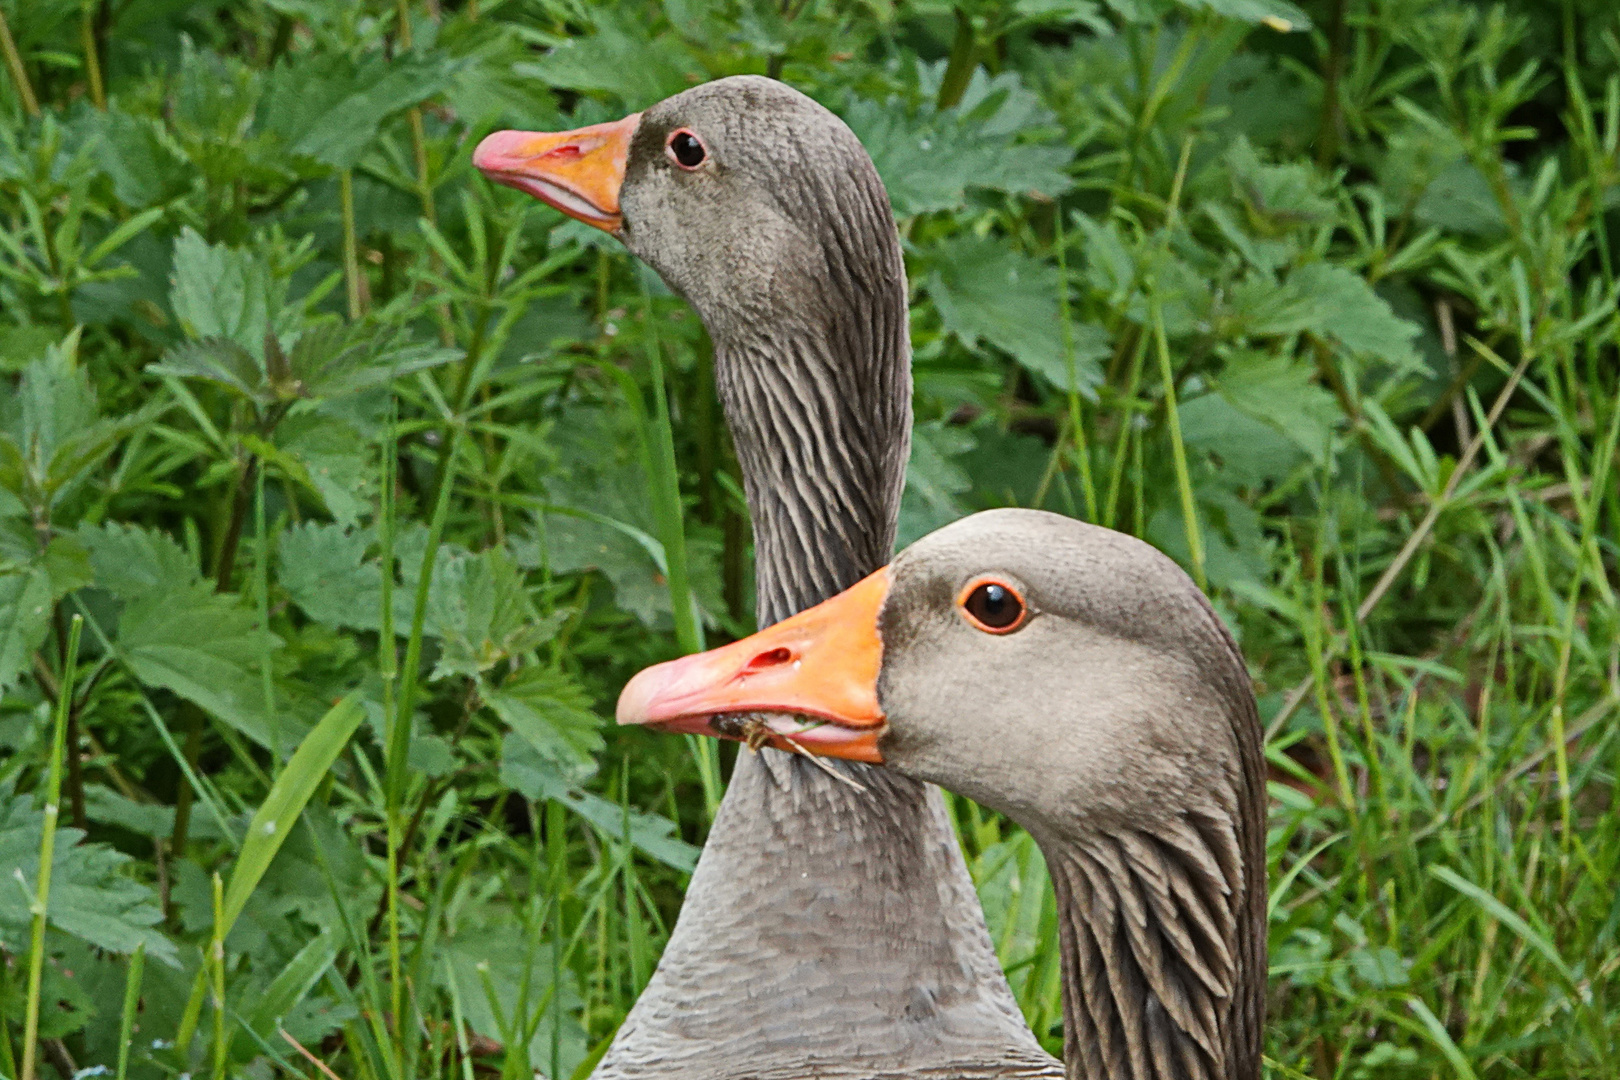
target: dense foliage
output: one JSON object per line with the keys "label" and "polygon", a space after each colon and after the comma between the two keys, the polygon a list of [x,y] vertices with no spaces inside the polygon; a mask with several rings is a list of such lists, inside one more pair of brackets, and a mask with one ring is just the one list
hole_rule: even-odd
{"label": "dense foliage", "polygon": [[[917,426],[901,539],[989,505],[1040,505],[1148,537],[1205,582],[1247,653],[1270,729],[1272,934],[1268,1067],[1281,1077],[1614,1076],[1620,1073],[1620,608],[1616,226],[1620,221],[1620,14],[1610,0],[1077,0],[506,0],[363,0],[0,0],[0,870],[0,1075],[101,1065],[122,1075],[353,1076],[585,1076],[654,966],[734,752],[607,726],[617,688],[639,666],[752,628],[748,528],[698,319],[612,241],[472,172],[471,145],[495,127],[554,129],[614,118],[706,78],[746,71],[780,75],[842,114],[872,152],[900,219],[911,283]],[[961,837],[1019,1002],[1049,1048],[1061,1047],[1052,901],[1038,854],[1012,826],[958,799]]]}

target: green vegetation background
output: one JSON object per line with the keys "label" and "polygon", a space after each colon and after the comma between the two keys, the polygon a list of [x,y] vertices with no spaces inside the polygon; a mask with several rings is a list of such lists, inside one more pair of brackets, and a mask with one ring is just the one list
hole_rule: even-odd
{"label": "green vegetation background", "polygon": [[[470,148],[495,127],[554,129],[614,118],[702,80],[742,71],[778,74],[843,115],[872,152],[894,202],[910,270],[917,420],[902,539],[984,506],[1040,505],[1148,537],[1205,582],[1247,653],[1270,730],[1272,939],[1268,1069],[1285,1077],[1620,1076],[1620,694],[1616,228],[1620,221],[1620,14],[1610,0],[1319,0],[869,0],[465,1],[0,0],[0,880],[0,1075],[103,1066],[116,1075],[316,1076],[316,1059],[346,1078],[585,1076],[655,964],[733,753],[607,725],[617,688],[639,666],[752,628],[748,529],[698,320],[610,240],[472,172]],[[1014,991],[1043,1041],[1060,1048],[1054,915],[1039,856],[1018,829],[957,800],[961,836]]]}

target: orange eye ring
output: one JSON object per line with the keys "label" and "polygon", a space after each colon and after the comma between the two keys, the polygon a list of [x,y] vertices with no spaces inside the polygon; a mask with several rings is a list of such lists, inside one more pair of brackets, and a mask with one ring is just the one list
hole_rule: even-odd
{"label": "orange eye ring", "polygon": [[1015,632],[1028,622],[1030,611],[1019,590],[1011,584],[993,577],[978,577],[969,581],[958,594],[956,604],[966,620],[976,629],[990,634],[1003,635]]}

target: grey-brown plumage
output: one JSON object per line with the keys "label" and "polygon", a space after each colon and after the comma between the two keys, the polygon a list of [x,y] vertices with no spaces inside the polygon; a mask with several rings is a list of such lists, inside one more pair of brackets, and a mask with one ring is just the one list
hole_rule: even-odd
{"label": "grey-brown plumage", "polygon": [[[1264,779],[1259,726],[1245,665],[1229,634],[1199,590],[1171,560],[1136,539],[1041,511],[1007,510],[982,513],[934,533],[896,557],[879,623],[883,651],[878,697],[888,726],[879,744],[886,765],[1000,809],[1029,830],[1044,852],[1059,902],[1065,1015],[1065,1057],[1070,1077],[1116,1080],[1251,1080],[1259,1076],[1265,978]],[[989,634],[964,617],[959,600],[966,585],[985,577],[1014,589],[1031,614],[1013,633]]]}
{"label": "grey-brown plumage", "polygon": [[[700,312],[715,344],[717,383],[736,446],[754,525],[759,616],[763,625],[826,598],[889,560],[909,443],[910,388],[906,287],[898,240],[886,196],[867,155],[840,120],[796,91],[761,77],[735,77],[700,86],[646,110],[633,137],[621,192],[624,242]],[[1030,1036],[1002,975],[939,793],[921,782],[858,765],[837,764],[866,788],[859,793],[789,754],[742,754],[659,966],[594,1075],[603,1078],[924,1078],[1055,1077],[1062,1071]],[[664,148],[670,133],[684,126],[706,144],[703,166],[678,169]]]}

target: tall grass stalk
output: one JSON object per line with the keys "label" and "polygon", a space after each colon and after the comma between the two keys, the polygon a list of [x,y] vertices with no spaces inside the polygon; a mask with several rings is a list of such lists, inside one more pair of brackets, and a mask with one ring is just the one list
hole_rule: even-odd
{"label": "tall grass stalk", "polygon": [[8,69],[22,103],[25,112],[29,117],[37,119],[41,114],[40,106],[29,78],[26,67],[18,51],[3,10],[0,10],[0,50],[4,55]]}
{"label": "tall grass stalk", "polygon": [[1064,228],[1064,209],[1060,205],[1054,209],[1054,249],[1058,263],[1060,320],[1068,375],[1066,394],[1074,457],[1080,475],[1088,522],[1099,523],[1097,496],[1093,479],[1089,447],[1082,415],[1074,341],[1073,322],[1070,304],[1070,284]]}
{"label": "tall grass stalk", "polygon": [[213,1080],[225,1080],[227,1061],[227,1030],[225,976],[225,945],[226,926],[224,906],[224,886],[222,876],[217,871],[212,875],[213,929],[205,966],[209,973],[212,1009],[213,1061]]}
{"label": "tall grass stalk", "polygon": [[[649,420],[638,389],[630,382],[626,386],[641,427],[650,483],[652,507],[660,542],[664,549],[666,577],[676,638],[682,652],[688,654],[704,650],[703,630],[689,582],[684,517],[661,347],[651,295],[642,281],[642,297],[646,328],[645,348],[652,386],[653,412]],[[718,745],[714,740],[687,736],[687,744],[697,766],[708,818],[712,819],[722,796]]]}
{"label": "tall grass stalk", "polygon": [[115,1080],[126,1080],[136,1016],[140,1001],[146,951],[145,942],[140,942],[130,958],[126,972],[126,983],[120,1020]]}
{"label": "tall grass stalk", "polygon": [[53,721],[53,732],[34,900],[31,906],[30,947],[21,1080],[35,1080],[47,916],[61,791],[64,753],[77,751],[66,746],[66,733],[83,619],[76,615],[71,621]]}

